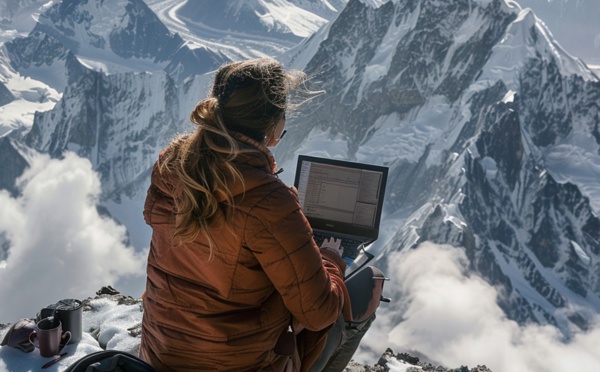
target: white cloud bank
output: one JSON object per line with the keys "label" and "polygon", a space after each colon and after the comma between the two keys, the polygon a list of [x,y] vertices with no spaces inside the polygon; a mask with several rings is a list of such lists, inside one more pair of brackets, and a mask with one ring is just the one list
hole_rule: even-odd
{"label": "white cloud bank", "polygon": [[0,232],[10,243],[9,252],[5,262],[0,262],[0,322],[13,322],[23,317],[33,317],[41,308],[65,298],[83,299],[93,295],[101,286],[112,285],[124,293],[137,295],[145,280],[146,252],[138,253],[126,244],[126,229],[111,219],[100,215],[97,210],[97,203],[101,190],[100,182],[89,161],[68,152],[62,160],[51,159],[45,155],[36,155],[31,167],[18,179],[18,185],[23,195],[13,199],[5,190],[0,190]]}
{"label": "white cloud bank", "polygon": [[595,372],[600,371],[600,354],[597,349],[600,344],[600,325],[588,332],[578,334],[568,343],[561,341],[560,333],[555,327],[534,325],[522,326],[506,318],[496,303],[497,292],[494,288],[475,275],[466,275],[467,260],[462,250],[451,247],[425,244],[406,253],[397,253],[390,257],[386,274],[392,280],[384,286],[384,295],[392,298],[392,304],[382,304],[375,322],[363,340],[360,352],[355,359],[361,362],[372,362],[389,346],[396,352],[416,351],[449,368],[467,365],[471,368],[484,364],[494,372],[533,372],[564,371]]}

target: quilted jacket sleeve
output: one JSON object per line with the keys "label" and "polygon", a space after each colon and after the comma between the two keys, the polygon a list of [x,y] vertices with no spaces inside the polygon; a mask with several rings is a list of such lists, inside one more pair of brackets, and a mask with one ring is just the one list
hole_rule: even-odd
{"label": "quilted jacket sleeve", "polygon": [[334,323],[342,310],[347,294],[343,279],[345,262],[326,251],[321,252],[312,239],[312,230],[298,203],[297,196],[288,188],[283,186],[276,189],[254,206],[247,221],[245,231],[245,240],[278,292],[282,295],[285,305],[292,314],[305,328],[315,331],[321,330]]}
{"label": "quilted jacket sleeve", "polygon": [[[143,214],[145,222],[149,225],[168,223],[173,213],[172,209],[166,209],[163,205],[161,209],[157,209],[157,200],[162,197],[172,199],[173,190],[173,186],[165,181],[166,178],[161,176],[158,165],[160,161],[157,161],[153,167],[151,175],[151,183],[147,191],[147,195],[145,201]],[[169,204],[174,205],[174,201]]]}

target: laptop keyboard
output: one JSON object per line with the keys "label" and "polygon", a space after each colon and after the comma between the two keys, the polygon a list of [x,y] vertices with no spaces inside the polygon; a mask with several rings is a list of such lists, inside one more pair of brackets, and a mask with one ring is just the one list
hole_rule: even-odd
{"label": "laptop keyboard", "polygon": [[[363,242],[359,240],[353,239],[347,237],[343,237],[341,245],[344,249],[343,257],[346,258],[355,259],[358,255],[360,246]],[[313,235],[316,245],[320,247],[323,241],[332,237],[332,235],[330,234],[319,232],[314,232]]]}

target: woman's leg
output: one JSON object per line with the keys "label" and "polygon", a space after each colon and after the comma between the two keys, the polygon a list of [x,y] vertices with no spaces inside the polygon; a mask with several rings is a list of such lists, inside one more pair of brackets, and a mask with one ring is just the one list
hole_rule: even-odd
{"label": "woman's leg", "polygon": [[329,360],[333,355],[341,344],[342,342],[342,336],[345,325],[343,314],[340,314],[336,322],[327,335],[327,339],[325,347],[317,360],[310,369],[310,372],[322,372]]}
{"label": "woman's leg", "polygon": [[340,372],[344,370],[354,355],[363,337],[369,328],[375,318],[375,313],[366,320],[358,324],[346,325],[346,329],[342,333],[342,342],[330,358],[325,366],[322,370],[324,372]]}
{"label": "woman's leg", "polygon": [[358,347],[360,342],[375,318],[375,312],[379,305],[385,277],[381,271],[374,267],[369,266],[359,272],[345,282],[349,294],[352,317],[356,322],[346,322],[342,313],[328,334],[325,348],[314,365],[310,368],[310,372],[339,372],[343,371],[353,356]]}

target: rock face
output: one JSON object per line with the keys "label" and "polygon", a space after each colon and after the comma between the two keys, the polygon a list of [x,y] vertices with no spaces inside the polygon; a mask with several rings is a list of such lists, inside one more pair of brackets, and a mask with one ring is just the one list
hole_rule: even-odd
{"label": "rock face", "polygon": [[372,367],[366,366],[355,366],[357,369],[350,368],[351,371],[356,372],[364,371],[369,372],[389,371],[388,363],[389,363],[393,360],[400,362],[404,366],[406,366],[406,371],[409,372],[430,371],[441,372],[493,372],[484,365],[471,368],[464,366],[457,368],[447,368],[442,366],[438,366],[431,363],[419,361],[420,359],[407,353],[396,353],[391,349],[388,348],[381,357],[377,364]]}
{"label": "rock face", "polygon": [[585,329],[592,314],[600,311],[596,306],[600,292],[600,243],[597,226],[599,209],[594,197],[598,182],[578,176],[580,159],[558,160],[565,153],[582,153],[596,164],[600,147],[598,128],[600,82],[581,62],[564,53],[530,11],[512,8],[503,1],[456,1],[450,2],[401,0],[386,3],[377,9],[352,0],[323,34],[300,45],[296,56],[308,61],[305,70],[328,92],[302,106],[304,115],[289,120],[289,134],[276,153],[279,159],[294,156],[300,148],[319,136],[347,141],[346,158],[389,165],[391,169],[386,198],[388,212],[407,217],[405,225],[398,226],[395,238],[385,247],[385,252],[415,248],[422,242],[448,243],[466,250],[472,270],[500,289],[499,303],[509,317],[522,323],[533,322],[557,324],[567,334],[572,327]]}
{"label": "rock face", "polygon": [[0,83],[0,106],[6,105],[7,104],[13,101],[15,98],[8,88],[1,82]]}
{"label": "rock face", "polygon": [[128,194],[131,184],[147,176],[149,169],[156,159],[157,150],[176,134],[181,125],[179,114],[178,88],[167,74],[126,74],[106,75],[99,72],[90,71],[77,82],[67,87],[60,102],[53,110],[38,114],[32,129],[24,139],[25,143],[38,150],[58,156],[67,149],[91,160],[96,170],[100,172],[105,193],[116,197],[122,193]]}
{"label": "rock face", "polygon": [[21,153],[18,149],[18,145],[12,140],[6,137],[0,137],[0,162],[2,165],[2,172],[0,172],[0,189],[6,190],[14,196],[18,193],[17,187],[15,183],[16,179],[20,176],[29,164],[25,157]]}

